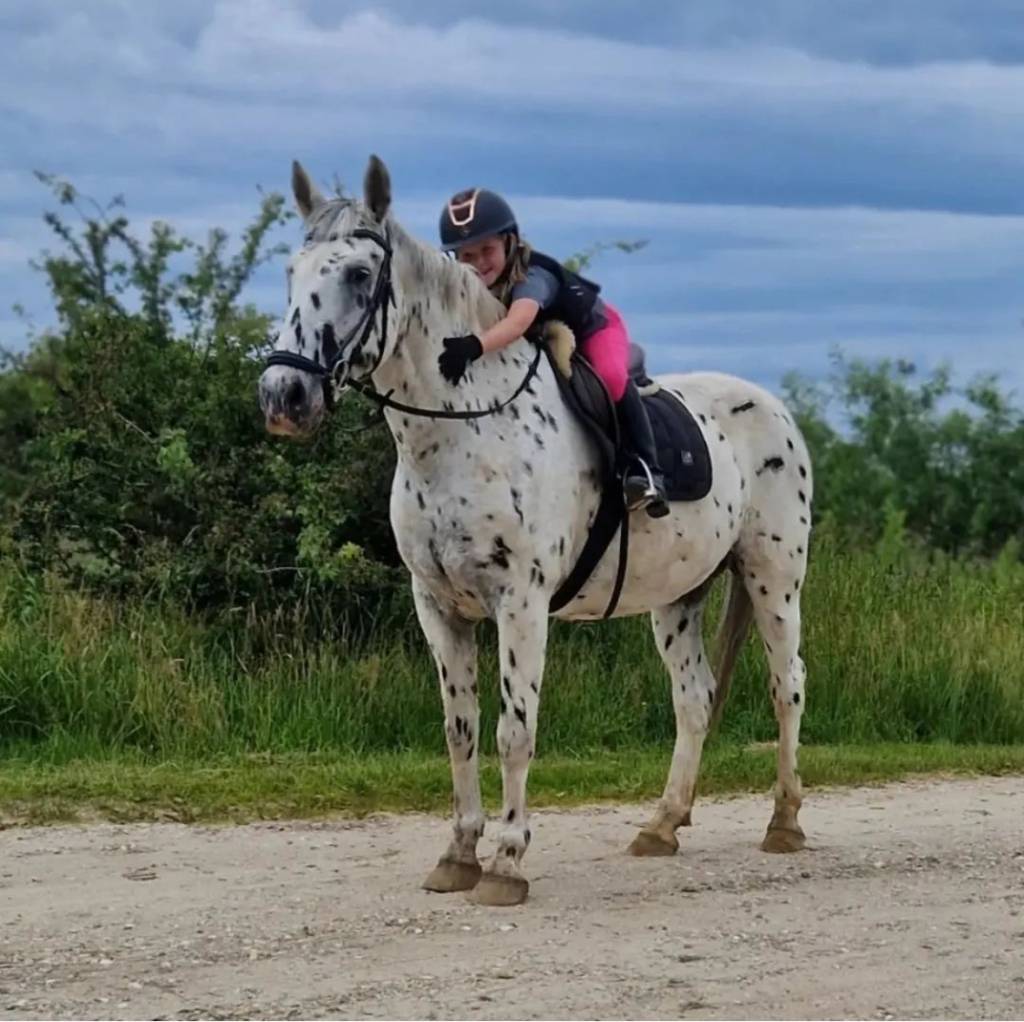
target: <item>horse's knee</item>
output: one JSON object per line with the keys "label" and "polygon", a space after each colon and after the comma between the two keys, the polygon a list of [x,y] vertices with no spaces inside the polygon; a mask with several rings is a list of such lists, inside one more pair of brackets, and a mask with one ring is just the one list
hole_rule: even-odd
{"label": "horse's knee", "polygon": [[534,756],[534,742],[532,734],[525,729],[514,724],[504,728],[499,723],[498,736],[498,748],[502,761],[509,766],[522,767],[527,765]]}
{"label": "horse's knee", "polygon": [[445,730],[448,747],[451,754],[455,756],[466,750],[472,750],[476,744],[475,726],[473,720],[455,715],[452,720],[446,723]]}

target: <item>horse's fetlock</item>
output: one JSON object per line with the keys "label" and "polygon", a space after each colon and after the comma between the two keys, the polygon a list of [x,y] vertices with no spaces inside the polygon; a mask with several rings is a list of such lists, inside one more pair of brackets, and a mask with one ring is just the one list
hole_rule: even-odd
{"label": "horse's fetlock", "polygon": [[520,859],[525,852],[529,843],[529,828],[506,827],[502,831],[499,838],[499,857]]}
{"label": "horse's fetlock", "polygon": [[485,825],[485,816],[481,813],[463,813],[457,817],[454,825],[456,837],[460,839],[467,839],[478,840],[483,836]]}

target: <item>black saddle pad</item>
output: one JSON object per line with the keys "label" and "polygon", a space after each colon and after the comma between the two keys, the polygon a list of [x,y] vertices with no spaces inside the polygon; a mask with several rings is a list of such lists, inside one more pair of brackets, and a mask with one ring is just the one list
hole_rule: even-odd
{"label": "black saddle pad", "polygon": [[[667,496],[670,501],[691,501],[703,498],[710,491],[712,478],[710,457],[705,439],[693,416],[679,399],[662,390],[644,398],[658,452],[660,466],[665,475]],[[571,361],[573,372],[568,381],[551,361],[564,400],[595,440],[601,455],[606,475],[614,473],[618,464],[619,430],[614,405],[603,383],[580,352],[574,352]],[[648,382],[641,355],[631,360],[630,374],[640,387]]]}
{"label": "black saddle pad", "polygon": [[680,399],[662,390],[643,398],[654,435],[660,465],[665,477],[667,498],[671,501],[693,501],[703,498],[711,489],[712,477],[711,462],[706,440],[693,416]]}

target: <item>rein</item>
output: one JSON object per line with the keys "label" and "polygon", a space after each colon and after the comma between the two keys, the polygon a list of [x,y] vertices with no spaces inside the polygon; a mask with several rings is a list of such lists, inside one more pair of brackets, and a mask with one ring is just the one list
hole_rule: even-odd
{"label": "rein", "polygon": [[497,413],[515,401],[528,386],[537,372],[542,351],[538,346],[525,376],[511,396],[502,402],[493,404],[483,409],[459,411],[452,409],[425,409],[412,406],[393,400],[390,396],[393,390],[381,395],[372,386],[359,381],[351,381],[349,385],[358,392],[383,408],[390,408],[416,416],[453,420],[464,420],[481,418]]}
{"label": "rein", "polygon": [[[327,410],[334,411],[334,391],[338,367],[350,349],[361,352],[370,336],[377,313],[381,312],[381,329],[379,349],[368,377],[380,366],[386,348],[388,304],[396,304],[391,280],[392,250],[388,237],[369,229],[355,229],[350,236],[370,239],[382,248],[384,257],[371,300],[365,313],[339,346],[338,353],[329,365],[323,365],[297,353],[277,350],[266,359],[266,366],[285,366],[309,373],[320,379]],[[629,514],[625,510],[618,474],[606,474],[600,505],[576,565],[550,600],[548,613],[553,613],[565,606],[582,588],[609,546],[616,529],[620,531],[618,566],[611,596],[603,616],[609,618],[617,606],[626,574],[629,538]],[[538,371],[543,345],[535,344],[536,351],[521,382],[508,399],[477,410],[427,409],[405,404],[391,398],[392,391],[382,394],[364,380],[351,380],[346,384],[376,404],[381,409],[390,408],[409,415],[449,420],[472,420],[498,413],[513,402],[526,390]],[[361,432],[383,421],[383,415],[379,421],[366,423],[351,432]],[[565,393],[560,371],[554,366],[555,377]],[[598,379],[598,387],[605,389]]]}
{"label": "rein", "polygon": [[[285,366],[312,374],[320,379],[327,409],[333,412],[336,371],[350,347],[361,352],[369,338],[377,312],[381,311],[381,331],[379,348],[376,359],[366,375],[371,377],[382,361],[386,345],[388,304],[395,305],[391,277],[392,249],[388,237],[366,228],[353,230],[350,237],[371,239],[383,249],[384,258],[369,306],[360,320],[344,338],[335,357],[329,365],[323,365],[297,353],[285,351],[275,351],[266,359],[265,366]],[[389,408],[415,416],[453,420],[471,420],[497,413],[515,401],[529,385],[539,368],[541,349],[539,345],[523,379],[509,398],[483,409],[459,411],[452,409],[423,409],[394,400],[391,391],[381,395],[372,385],[361,380],[350,380],[347,385],[382,408]],[[361,336],[353,346],[352,339],[362,330]]]}

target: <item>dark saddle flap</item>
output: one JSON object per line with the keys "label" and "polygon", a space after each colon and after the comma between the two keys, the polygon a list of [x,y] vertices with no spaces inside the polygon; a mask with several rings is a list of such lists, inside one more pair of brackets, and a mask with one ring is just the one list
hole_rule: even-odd
{"label": "dark saddle flap", "polygon": [[[710,491],[712,479],[711,462],[706,440],[694,417],[679,398],[663,388],[643,397],[656,443],[660,465],[665,476],[666,492],[669,501],[693,501],[703,498]],[[563,399],[587,430],[598,447],[606,479],[617,473],[620,432],[614,405],[605,385],[585,358],[577,350],[571,356],[572,375],[567,380],[552,362]],[[645,387],[651,383],[646,371],[643,349],[636,345],[630,345],[629,375],[638,386]]]}

